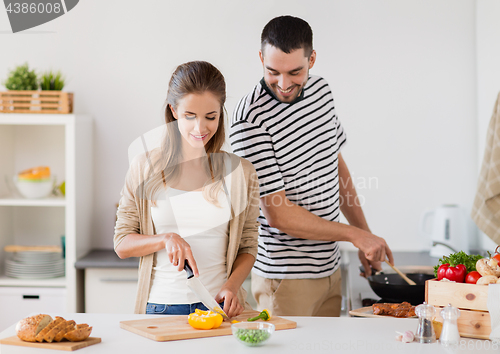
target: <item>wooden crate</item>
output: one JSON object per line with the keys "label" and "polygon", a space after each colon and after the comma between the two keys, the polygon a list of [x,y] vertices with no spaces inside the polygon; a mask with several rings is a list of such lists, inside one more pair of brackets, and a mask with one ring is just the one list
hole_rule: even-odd
{"label": "wooden crate", "polygon": [[[489,312],[482,311],[468,310],[460,309],[460,316],[457,320],[457,325],[459,330],[460,336],[464,337],[482,339],[489,339],[491,331],[491,320]],[[443,307],[436,306],[436,314],[433,320],[443,323],[443,318],[439,315],[441,310]]]}
{"label": "wooden crate", "polygon": [[425,294],[425,298],[427,303],[436,307],[436,315],[434,321],[444,322],[440,314],[441,309],[449,304],[460,309],[460,316],[457,321],[459,332],[462,337],[476,338],[481,339],[488,339],[491,332],[491,322],[490,315],[487,308],[488,286],[460,283],[438,281],[435,279],[426,281]]}
{"label": "wooden crate", "polygon": [[7,91],[3,92],[0,92],[0,113],[37,113],[60,114],[67,114],[73,112],[73,93],[71,93],[60,91]]}
{"label": "wooden crate", "polygon": [[488,290],[488,286],[478,285],[474,284],[460,283],[437,281],[437,279],[432,279],[427,281],[426,280],[425,293],[425,298],[427,303],[436,306],[447,306],[450,302],[451,305],[460,309],[476,310],[483,311],[488,311],[487,304]]}

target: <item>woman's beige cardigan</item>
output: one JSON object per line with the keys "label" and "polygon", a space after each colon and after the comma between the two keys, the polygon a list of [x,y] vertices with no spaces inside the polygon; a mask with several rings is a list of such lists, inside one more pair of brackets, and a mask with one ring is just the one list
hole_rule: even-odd
{"label": "woman's beige cardigan", "polygon": [[[257,253],[259,204],[259,190],[257,174],[251,163],[233,154],[226,154],[226,169],[231,175],[231,183],[230,200],[234,215],[229,224],[229,232],[226,262],[228,279],[232,271],[232,267],[237,256],[242,253],[247,253],[256,257]],[[122,190],[117,215],[114,238],[114,246],[115,250],[127,235],[133,233],[148,235],[154,235],[155,231],[150,212],[150,199],[142,197],[143,184],[150,174],[150,161],[155,160],[153,155],[158,153],[158,150],[154,150],[150,153],[141,155],[132,162],[126,177],[125,184]],[[135,309],[135,313],[144,314],[145,312],[151,286],[152,269],[156,261],[154,253],[140,258],[139,269],[139,277]],[[240,287],[238,298],[241,304],[245,304],[246,309],[251,307],[246,302],[246,291]]]}

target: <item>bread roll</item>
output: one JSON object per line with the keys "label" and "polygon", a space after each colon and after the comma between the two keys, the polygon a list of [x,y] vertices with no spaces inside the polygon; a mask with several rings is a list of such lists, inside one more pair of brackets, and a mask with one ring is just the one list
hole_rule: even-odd
{"label": "bread roll", "polygon": [[16,326],[16,333],[18,337],[22,340],[30,342],[36,342],[36,336],[47,326],[53,321],[52,317],[43,313],[38,315],[32,316],[24,319],[18,322]]}

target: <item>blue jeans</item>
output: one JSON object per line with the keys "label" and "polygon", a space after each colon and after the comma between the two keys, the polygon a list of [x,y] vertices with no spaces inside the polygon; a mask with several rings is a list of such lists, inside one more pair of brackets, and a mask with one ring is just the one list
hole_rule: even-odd
{"label": "blue jeans", "polygon": [[[154,314],[175,315],[188,315],[191,313],[195,312],[195,309],[199,309],[204,311],[208,310],[203,303],[199,302],[198,303],[188,304],[176,304],[172,305],[152,303],[147,303],[146,314]],[[223,308],[224,302],[219,305]]]}

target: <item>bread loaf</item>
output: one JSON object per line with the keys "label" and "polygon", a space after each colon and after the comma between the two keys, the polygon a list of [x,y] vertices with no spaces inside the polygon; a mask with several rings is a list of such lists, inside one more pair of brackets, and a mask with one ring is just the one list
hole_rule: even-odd
{"label": "bread loaf", "polygon": [[67,321],[65,327],[55,336],[54,341],[59,342],[61,341],[66,333],[71,331],[75,329],[75,321],[71,320],[69,321]]}
{"label": "bread loaf", "polygon": [[18,337],[22,340],[30,342],[36,342],[36,336],[53,321],[52,317],[43,313],[38,315],[32,316],[24,319],[18,322],[16,326],[16,332]]}
{"label": "bread loaf", "polygon": [[65,327],[68,321],[61,317],[58,318],[54,321],[57,322],[59,321],[59,323],[55,324],[53,328],[45,335],[43,339],[47,342],[52,342],[57,334]]}
{"label": "bread loaf", "polygon": [[64,339],[75,342],[87,339],[90,335],[92,328],[87,324],[76,324],[74,320],[66,321],[63,317],[56,316],[54,321],[51,316],[45,314],[41,314],[29,317],[19,321],[16,327],[17,336],[23,341],[36,342],[45,342],[59,342]]}
{"label": "bread loaf", "polygon": [[41,330],[35,338],[37,342],[43,342],[43,341],[48,333],[55,327],[59,325],[61,322],[65,321],[64,318],[56,316],[55,320],[49,323],[46,327]]}
{"label": "bread loaf", "polygon": [[64,337],[66,339],[73,342],[82,341],[88,338],[89,337],[92,330],[92,327],[85,327],[77,329],[76,329],[72,331],[65,334]]}

